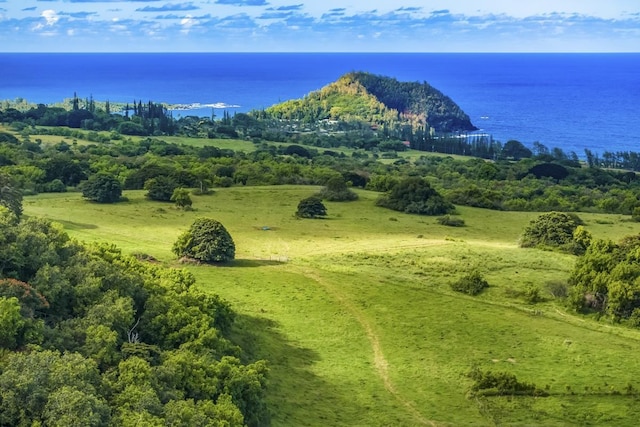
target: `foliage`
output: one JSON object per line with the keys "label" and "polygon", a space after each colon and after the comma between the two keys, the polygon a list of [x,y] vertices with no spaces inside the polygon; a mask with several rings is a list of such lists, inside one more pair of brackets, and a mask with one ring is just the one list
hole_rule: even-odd
{"label": "foliage", "polygon": [[519,381],[514,374],[506,372],[501,372],[483,371],[477,368],[471,371],[468,375],[474,382],[471,386],[470,391],[470,396],[531,396],[542,397],[549,396],[547,392],[539,388],[534,384]]}
{"label": "foliage", "polygon": [[465,221],[461,218],[456,217],[451,215],[445,215],[437,218],[437,222],[442,225],[454,227],[461,227],[465,226]]}
{"label": "foliage", "polygon": [[452,212],[454,210],[454,206],[443,198],[426,180],[416,177],[411,177],[399,182],[393,186],[389,193],[378,199],[377,205],[398,211],[409,213],[425,215],[440,215]]}
{"label": "foliage", "polygon": [[0,206],[3,206],[11,211],[17,218],[22,214],[22,193],[11,177],[5,174],[0,171]]}
{"label": "foliage", "polygon": [[161,175],[147,180],[144,185],[144,189],[148,191],[146,195],[149,199],[159,201],[171,201],[175,189],[178,188],[178,183],[171,177]]}
{"label": "foliage", "polygon": [[571,286],[569,300],[571,305],[577,310],[583,310],[594,311],[608,315],[616,321],[636,318],[640,312],[640,268],[638,264],[640,257],[640,237],[632,236],[624,239],[617,243],[606,240],[595,240],[589,247],[584,255],[577,261],[568,281]]}
{"label": "foliage", "polygon": [[423,127],[431,127],[440,132],[450,132],[458,130],[475,130],[468,117],[450,98],[426,83],[413,83],[401,82],[392,78],[361,72],[353,72],[344,75],[336,81],[317,91],[311,93],[301,100],[290,100],[267,109],[266,113],[278,119],[297,119],[309,122],[315,122],[325,119],[348,121],[362,121],[368,123],[377,123],[392,126],[401,123],[414,123]]}
{"label": "foliage", "polygon": [[186,210],[190,210],[192,205],[192,200],[187,189],[181,188],[176,188],[173,192],[170,200],[175,203],[176,207]]}
{"label": "foliage", "polygon": [[125,256],[112,245],[83,246],[69,239],[60,229],[43,219],[29,218],[16,223],[0,221],[0,342],[4,349],[0,374],[0,425],[104,426],[109,425],[127,425],[133,421],[162,425],[168,419],[188,425],[193,420],[209,420],[215,425],[264,425],[269,421],[263,396],[267,367],[263,361],[247,365],[241,362],[242,351],[227,339],[235,315],[220,297],[195,290],[193,276],[183,270],[166,269]]}
{"label": "foliage", "polygon": [[88,180],[81,183],[80,188],[84,198],[100,203],[113,203],[119,201],[122,195],[122,187],[120,181],[113,175],[106,173],[98,173],[91,176]]}
{"label": "foliage", "polygon": [[535,165],[527,172],[533,174],[537,178],[550,177],[557,180],[561,180],[565,178],[570,174],[569,170],[565,167],[559,164],[555,163],[543,163]]}
{"label": "foliage", "polygon": [[315,218],[324,217],[327,215],[327,211],[321,199],[315,196],[311,196],[301,200],[297,206],[296,217],[303,218]]}
{"label": "foliage", "polygon": [[490,285],[488,283],[479,271],[475,270],[470,273],[464,276],[458,280],[450,284],[451,289],[457,292],[464,293],[473,296],[477,295]]}
{"label": "foliage", "polygon": [[532,152],[520,142],[516,140],[510,140],[506,142],[502,149],[502,155],[506,158],[514,159],[515,160],[519,160],[523,158],[527,158],[532,157]]}
{"label": "foliage", "polygon": [[582,221],[574,215],[560,212],[550,212],[541,215],[537,218],[531,221],[524,231],[520,241],[520,247],[558,248],[569,253],[580,254],[584,252],[590,244],[591,238],[590,233],[583,227],[577,224]]}
{"label": "foliage", "polygon": [[337,176],[329,179],[325,187],[319,192],[318,197],[325,200],[337,202],[342,201],[352,201],[358,199],[358,195],[348,187],[342,176]]}
{"label": "foliage", "polygon": [[186,232],[179,236],[172,249],[177,256],[190,258],[207,263],[213,263],[228,262],[233,260],[235,256],[235,245],[232,238],[224,226],[219,222],[215,220],[207,218],[200,218],[195,221]]}

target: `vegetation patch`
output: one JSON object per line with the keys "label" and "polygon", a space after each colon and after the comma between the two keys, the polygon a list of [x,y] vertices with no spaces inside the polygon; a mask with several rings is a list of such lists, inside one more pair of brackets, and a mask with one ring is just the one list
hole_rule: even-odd
{"label": "vegetation patch", "polygon": [[526,227],[520,240],[520,247],[536,247],[544,249],[551,249],[555,248],[569,253],[578,254],[584,253],[591,241],[591,234],[580,224],[582,221],[577,216],[561,212],[550,212],[541,215],[535,219]]}
{"label": "vegetation patch", "polygon": [[450,284],[451,289],[457,292],[464,293],[473,296],[477,295],[490,285],[488,283],[484,278],[479,271],[475,270],[474,271],[464,276],[460,279]]}
{"label": "vegetation patch", "polygon": [[544,397],[548,396],[548,392],[542,389],[538,388],[535,384],[519,381],[514,374],[507,372],[503,372],[483,371],[476,368],[471,371],[467,376],[475,382],[470,386],[469,397],[476,397],[501,396],[523,396]]}
{"label": "vegetation patch", "polygon": [[447,226],[456,227],[461,227],[465,226],[465,221],[461,218],[450,215],[443,215],[445,216],[438,217],[437,220],[438,224]]}
{"label": "vegetation patch", "polygon": [[215,220],[207,218],[200,218],[195,221],[188,230],[179,236],[172,249],[177,256],[183,258],[194,259],[206,263],[215,263],[228,262],[233,260],[235,256],[235,244],[231,236],[223,225],[219,222]]}
{"label": "vegetation patch", "polygon": [[388,193],[378,199],[377,205],[401,212],[425,215],[440,215],[449,213],[454,210],[454,206],[443,198],[426,180],[416,177],[411,177],[399,182],[394,185]]}
{"label": "vegetation patch", "polygon": [[301,218],[321,218],[327,216],[327,210],[321,199],[315,196],[311,196],[301,200],[298,205],[296,213],[296,217]]}

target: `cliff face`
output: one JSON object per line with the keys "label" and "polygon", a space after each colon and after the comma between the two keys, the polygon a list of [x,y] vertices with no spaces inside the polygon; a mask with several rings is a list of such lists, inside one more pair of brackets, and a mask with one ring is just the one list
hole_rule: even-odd
{"label": "cliff face", "polygon": [[468,116],[448,97],[427,83],[409,82],[400,82],[395,79],[362,72],[353,72],[342,76],[336,81],[317,91],[312,92],[301,99],[287,101],[269,108],[267,112],[278,118],[314,121],[326,119],[335,120],[358,120],[376,124],[385,124],[389,125],[406,124],[428,128],[432,128],[437,132],[447,132],[476,130]]}

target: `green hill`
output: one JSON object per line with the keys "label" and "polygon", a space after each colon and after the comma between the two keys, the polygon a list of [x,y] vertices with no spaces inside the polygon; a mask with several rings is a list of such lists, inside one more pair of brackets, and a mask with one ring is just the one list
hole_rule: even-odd
{"label": "green hill", "polygon": [[353,72],[344,75],[334,82],[316,91],[310,93],[301,99],[291,100],[278,104],[267,109],[267,113],[279,119],[300,120],[312,122],[326,119],[344,121],[363,121],[374,124],[385,125],[396,125],[409,124],[432,129],[437,132],[446,132],[476,130],[469,118],[455,102],[427,83],[411,82],[401,82],[396,79],[363,72]]}

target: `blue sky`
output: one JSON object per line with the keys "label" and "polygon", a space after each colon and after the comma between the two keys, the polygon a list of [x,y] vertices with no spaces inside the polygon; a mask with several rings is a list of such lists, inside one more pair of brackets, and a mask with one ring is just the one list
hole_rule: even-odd
{"label": "blue sky", "polygon": [[640,0],[319,0],[53,0],[0,0],[0,52],[161,52],[178,51],[203,52],[481,52],[640,52]]}

